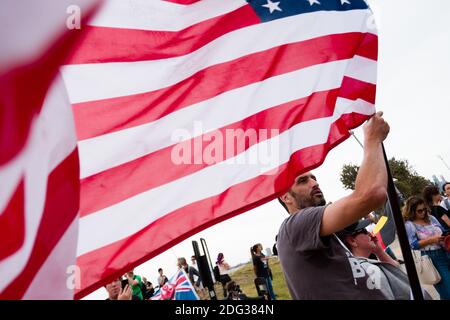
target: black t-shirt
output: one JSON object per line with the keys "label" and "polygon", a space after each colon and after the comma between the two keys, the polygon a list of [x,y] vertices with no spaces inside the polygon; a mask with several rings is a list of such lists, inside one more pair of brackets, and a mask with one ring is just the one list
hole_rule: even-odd
{"label": "black t-shirt", "polygon": [[442,216],[446,214],[449,218],[450,216],[450,212],[444,208],[440,206],[432,206],[431,209],[431,214],[437,219],[444,229],[449,229],[449,227],[443,219],[442,221]]}
{"label": "black t-shirt", "polygon": [[256,268],[256,273],[257,277],[261,277],[265,278],[269,277],[268,269],[264,263],[261,258],[265,256],[262,255],[260,256],[254,255],[253,258],[253,264]]}

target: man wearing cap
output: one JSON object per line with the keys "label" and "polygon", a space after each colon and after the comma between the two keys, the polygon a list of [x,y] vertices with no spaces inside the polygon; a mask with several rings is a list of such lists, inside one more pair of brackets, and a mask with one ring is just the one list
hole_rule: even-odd
{"label": "man wearing cap", "polygon": [[336,233],[339,238],[352,254],[353,256],[358,257],[369,258],[373,257],[378,259],[380,261],[388,263],[394,266],[399,266],[399,263],[393,259],[390,255],[386,253],[380,245],[377,238],[368,229],[372,222],[370,219],[363,219],[358,222],[351,225]]}
{"label": "man wearing cap", "polygon": [[[390,299],[392,290],[383,286],[386,282],[379,279],[383,274],[373,272],[374,268],[363,268],[359,259],[355,259],[334,233],[344,229],[383,205],[387,197],[387,173],[382,151],[382,144],[389,132],[389,126],[382,117],[382,113],[378,111],[364,126],[364,156],[355,183],[355,190],[348,196],[325,206],[326,202],[316,178],[310,171],[296,177],[290,189],[278,199],[290,215],[282,224],[279,231],[277,244],[279,257],[292,299]],[[395,291],[394,298],[407,298],[405,294],[398,296]]]}
{"label": "man wearing cap", "polygon": [[[383,249],[380,245],[377,238],[368,230],[368,226],[372,223],[369,219],[363,219],[336,233],[339,239],[347,248],[352,258],[359,262],[360,266],[369,274],[371,274],[374,281],[373,285],[382,288],[383,292],[387,299],[393,300],[396,299],[411,299],[411,292],[408,277],[405,273],[398,268],[400,264],[387,253]],[[431,296],[427,291],[423,289],[423,293],[425,300],[432,300]],[[372,257],[379,260],[367,259]]]}

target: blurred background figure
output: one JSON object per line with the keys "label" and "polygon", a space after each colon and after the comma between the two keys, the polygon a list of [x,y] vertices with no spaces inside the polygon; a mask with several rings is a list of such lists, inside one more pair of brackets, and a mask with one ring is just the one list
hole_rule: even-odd
{"label": "blurred background figure", "polygon": [[256,277],[264,278],[267,284],[267,288],[270,296],[272,300],[276,300],[276,296],[273,290],[272,283],[270,268],[268,262],[269,258],[265,257],[265,256],[262,252],[263,247],[259,242],[250,248],[255,273]]}
{"label": "blurred background figure", "polygon": [[134,270],[130,270],[132,271],[127,272],[125,276],[128,281],[129,286],[131,287],[132,295],[132,300],[143,300],[142,287],[142,280],[140,276],[134,274]]}
{"label": "blurred background figure", "polygon": [[423,198],[428,206],[431,210],[431,215],[434,216],[445,229],[449,229],[450,227],[449,211],[442,206],[441,205],[443,198],[436,186],[426,186],[423,191]]}
{"label": "blurred background figure", "polygon": [[227,283],[228,283],[233,280],[230,278],[229,273],[230,265],[225,261],[223,253],[219,253],[217,257],[216,264],[218,268],[219,272],[219,280],[222,285],[224,298],[225,297],[227,297]]}
{"label": "blurred background figure", "polygon": [[108,298],[105,300],[131,300],[132,298],[132,292],[130,287],[127,283],[122,289],[122,283],[121,278],[117,278],[110,283],[106,285],[105,286],[105,290],[106,289],[108,293]]}
{"label": "blurred background figure", "polygon": [[[190,281],[196,290],[200,290],[201,279],[200,275],[198,271],[195,267],[191,266],[188,265],[186,259],[183,257],[177,259],[177,265],[178,267],[183,269],[186,274],[187,274]],[[194,276],[198,276],[197,281],[194,280]]]}
{"label": "blurred background figure", "polygon": [[158,270],[159,275],[157,279],[158,283],[158,286],[161,287],[167,282],[168,282],[168,278],[163,274],[163,270],[164,269],[160,268]]}

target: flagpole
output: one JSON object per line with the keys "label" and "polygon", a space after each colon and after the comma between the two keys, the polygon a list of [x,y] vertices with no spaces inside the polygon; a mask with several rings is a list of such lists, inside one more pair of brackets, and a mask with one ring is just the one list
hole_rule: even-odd
{"label": "flagpole", "polygon": [[423,294],[414,261],[409,243],[403,218],[401,213],[397,194],[390,169],[387,156],[385,150],[384,144],[382,144],[383,154],[386,166],[388,177],[388,198],[397,231],[398,238],[406,268],[414,300],[424,300]]}
{"label": "flagpole", "polygon": [[442,161],[446,168],[450,171],[450,166],[446,163],[444,159],[441,155],[437,155],[438,158]]}
{"label": "flagpole", "polygon": [[[382,144],[383,155],[388,176],[388,188],[387,192],[389,205],[391,209],[392,215],[397,232],[399,242],[406,268],[411,289],[414,300],[424,300],[423,294],[412,254],[407,236],[406,230],[400,208],[393,178],[390,169],[387,156],[385,151],[384,144]],[[349,131],[349,132],[363,149],[363,145],[356,136],[353,131]]]}

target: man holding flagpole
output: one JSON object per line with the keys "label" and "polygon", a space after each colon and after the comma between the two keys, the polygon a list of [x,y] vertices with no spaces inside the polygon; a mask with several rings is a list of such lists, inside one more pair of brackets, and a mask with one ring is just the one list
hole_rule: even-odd
{"label": "man holding flagpole", "polygon": [[290,189],[278,199],[290,215],[280,227],[277,244],[279,256],[291,296],[295,299],[410,299],[410,291],[395,285],[399,270],[392,265],[380,263],[375,265],[367,261],[363,265],[360,259],[355,258],[334,233],[344,229],[383,205],[386,200],[387,184],[387,172],[383,155],[382,144],[389,132],[389,126],[382,117],[382,112],[378,112],[364,125],[364,157],[356,179],[355,190],[348,196],[326,206],[326,202],[315,176],[309,171],[297,177]]}

